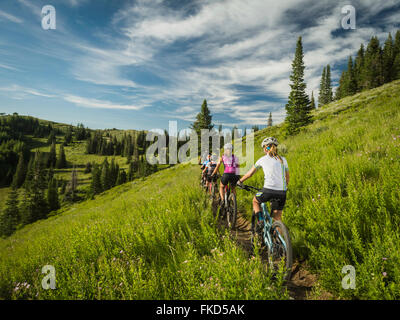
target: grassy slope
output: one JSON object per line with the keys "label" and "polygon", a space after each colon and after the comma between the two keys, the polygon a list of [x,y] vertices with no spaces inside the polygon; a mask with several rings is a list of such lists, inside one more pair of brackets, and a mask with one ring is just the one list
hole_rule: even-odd
{"label": "grassy slope", "polygon": [[[75,299],[218,299],[222,298],[283,299],[288,297],[280,281],[272,283],[269,273],[263,271],[258,259],[249,260],[246,254],[227,237],[217,234],[209,203],[197,185],[199,170],[197,166],[180,166],[163,170],[144,180],[119,186],[92,200],[77,204],[64,213],[24,228],[6,240],[0,240],[0,298]],[[57,290],[44,291],[41,287],[41,268],[48,264],[55,265],[57,278]],[[17,282],[29,284],[29,288],[19,286]]]}
{"label": "grassy slope", "polygon": [[[265,135],[274,134],[280,138],[289,164],[291,176],[287,202],[284,212],[284,220],[292,232],[295,253],[308,259],[315,272],[319,274],[322,286],[327,290],[344,298],[400,299],[400,272],[398,268],[400,261],[400,243],[399,239],[400,211],[400,81],[332,103],[315,113],[316,121],[297,136],[282,140],[279,128],[268,129],[268,133],[264,131],[257,134],[255,141],[257,147]],[[341,272],[344,265],[353,265],[356,270],[356,290],[342,290],[341,281],[344,276]],[[239,206],[250,215],[251,195],[239,191]],[[259,173],[248,182],[261,187],[263,183],[263,175]],[[257,153],[255,160],[263,154]]]}
{"label": "grassy slope", "polygon": [[[177,298],[223,298],[252,299],[287,298],[279,282],[271,282],[268,274],[260,271],[258,259],[249,260],[227,237],[222,237],[216,232],[209,206],[197,186],[198,168],[191,166],[178,166],[158,173],[141,182],[129,183],[111,190],[94,200],[75,205],[60,215],[24,228],[8,239],[0,241],[0,297],[27,298]],[[400,258],[399,224],[400,136],[400,81],[331,104],[315,114],[316,121],[298,136],[282,139],[279,126],[256,133],[256,160],[261,155],[257,147],[264,136],[274,134],[280,139],[290,166],[291,181],[283,219],[291,230],[296,255],[307,258],[312,268],[320,277],[319,286],[343,298],[399,298],[400,273],[397,268]],[[40,268],[47,263],[56,266],[58,290],[49,292],[40,289]],[[350,263],[356,267],[356,290],[341,289],[342,267]],[[239,208],[250,215],[251,194],[238,191]],[[259,172],[249,183],[261,186],[263,177]],[[30,288],[13,291],[18,282],[30,283]]]}

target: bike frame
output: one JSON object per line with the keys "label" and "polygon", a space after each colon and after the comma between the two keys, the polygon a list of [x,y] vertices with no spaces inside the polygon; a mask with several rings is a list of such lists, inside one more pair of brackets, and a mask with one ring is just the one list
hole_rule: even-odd
{"label": "bike frame", "polygon": [[[263,216],[264,221],[263,238],[265,244],[273,254],[274,248],[273,243],[270,232],[272,227],[273,221],[269,213],[266,203],[261,204]],[[281,236],[278,230],[276,230],[278,237],[283,244],[285,249],[286,250],[287,250],[286,243],[282,237]]]}

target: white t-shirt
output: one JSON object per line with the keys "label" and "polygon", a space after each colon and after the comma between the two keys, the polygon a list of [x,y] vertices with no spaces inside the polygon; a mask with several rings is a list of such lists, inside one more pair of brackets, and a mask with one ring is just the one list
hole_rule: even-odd
{"label": "white t-shirt", "polygon": [[268,156],[270,155],[265,155],[257,161],[254,165],[256,169],[262,168],[264,172],[264,188],[275,190],[286,191],[287,189],[285,172],[289,170],[287,160],[281,156],[283,163],[283,165],[277,156],[277,158]]}

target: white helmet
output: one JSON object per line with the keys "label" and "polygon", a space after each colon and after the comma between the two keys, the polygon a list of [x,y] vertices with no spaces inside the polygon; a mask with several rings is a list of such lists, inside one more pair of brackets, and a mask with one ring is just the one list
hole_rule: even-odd
{"label": "white helmet", "polygon": [[233,148],[232,144],[230,143],[228,143],[224,145],[224,150],[232,150]]}
{"label": "white helmet", "polygon": [[279,144],[276,138],[272,137],[267,137],[269,138],[266,138],[262,141],[261,146],[263,148],[267,145],[273,144],[277,146],[279,145]]}

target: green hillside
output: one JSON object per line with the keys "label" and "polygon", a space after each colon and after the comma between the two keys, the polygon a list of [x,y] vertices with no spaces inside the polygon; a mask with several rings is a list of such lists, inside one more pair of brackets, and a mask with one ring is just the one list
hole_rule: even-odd
{"label": "green hillside", "polygon": [[[107,191],[94,199],[75,204],[60,214],[25,227],[7,239],[0,240],[0,298],[27,299],[287,299],[289,296],[280,276],[272,280],[271,274],[263,268],[258,257],[250,258],[226,233],[220,232],[216,225],[209,202],[198,186],[199,166],[179,165],[154,174],[141,181],[130,182]],[[291,178],[283,219],[291,231],[295,257],[304,259],[319,279],[313,293],[317,298],[320,291],[325,290],[340,298],[351,299],[400,299],[400,272],[397,267],[400,259],[399,224],[400,186],[400,80],[335,102],[314,113],[315,122],[296,136],[285,138],[281,127],[277,126],[257,132],[255,142],[255,160],[262,155],[258,147],[263,137],[274,134],[281,143],[281,152],[288,160]],[[45,265],[52,265],[56,268],[57,290],[43,290],[41,268]],[[342,267],[346,265],[353,265],[356,270],[356,289],[342,290]],[[251,212],[251,194],[238,191],[239,210],[249,217]],[[262,173],[257,173],[247,184],[262,186]]]}

